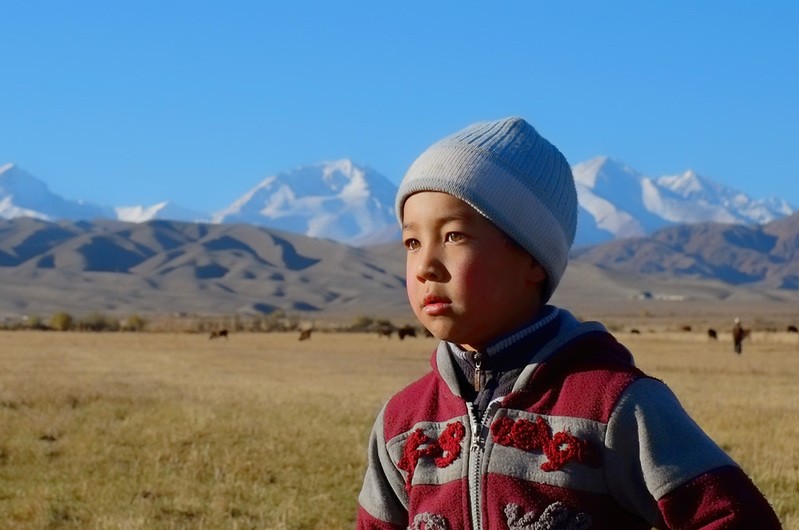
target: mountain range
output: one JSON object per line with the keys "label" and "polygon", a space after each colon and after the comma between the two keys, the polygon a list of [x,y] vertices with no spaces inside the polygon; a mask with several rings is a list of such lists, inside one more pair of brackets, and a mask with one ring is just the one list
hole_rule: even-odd
{"label": "mountain range", "polygon": [[401,258],[403,249],[397,244],[386,250],[374,249],[370,251],[331,241],[245,224],[214,224],[156,220],[137,223],[112,220],[51,222],[28,217],[0,221],[0,314],[28,314],[32,312],[85,311],[193,312],[203,314],[227,314],[236,313],[267,314],[277,310],[315,314],[320,312],[348,315],[397,312],[396,308],[404,306],[404,264]]}
{"label": "mountain range", "polygon": [[799,211],[787,217],[764,224],[700,223],[678,225],[661,229],[649,236],[618,240],[573,251],[573,259],[619,274],[651,277],[716,280],[733,285],[745,285],[764,290],[770,289],[799,291]]}
{"label": "mountain range", "polygon": [[[267,314],[277,310],[322,318],[350,318],[365,315],[413,320],[405,295],[404,248],[397,242],[361,247],[248,224],[217,224],[158,220],[135,223],[112,220],[51,222],[28,217],[0,221],[0,319],[27,314],[52,314],[58,311],[224,314]],[[626,239],[575,250],[553,302],[584,311],[634,311],[637,305],[659,300],[672,304],[667,311],[687,314],[689,302],[726,304],[736,299],[751,309],[758,302],[784,314],[787,302],[795,313],[799,298],[799,213],[761,226],[711,223],[666,227],[647,237]],[[643,305],[639,312],[651,313],[653,305]]]}
{"label": "mountain range", "polygon": [[[232,204],[210,215],[165,201],[151,206],[112,207],[65,199],[50,191],[45,183],[14,165],[0,166],[0,317],[57,311],[186,312],[203,314],[266,313],[278,310],[322,317],[391,316],[413,320],[405,295],[404,258],[393,211],[396,186],[376,172],[344,160],[300,168],[266,178]],[[631,311],[638,303],[649,304],[653,300],[725,303],[736,299],[751,307],[760,301],[772,308],[799,302],[799,213],[779,199],[757,200],[691,173],[650,178],[611,159],[602,157],[573,166],[580,205],[578,237],[568,269],[553,301],[578,308]],[[640,310],[649,314],[650,304]],[[682,314],[688,306],[675,309]]]}
{"label": "mountain range", "polygon": [[[364,246],[394,240],[400,237],[393,209],[397,186],[380,173],[345,159],[302,167],[267,177],[231,204],[211,213],[202,212],[167,201],[147,206],[108,206],[67,199],[50,191],[44,182],[13,164],[0,165],[0,217],[10,219],[24,216],[53,221],[109,219],[132,222],[143,222],[158,219],[222,224],[242,223],[282,230],[357,246]],[[582,247],[624,238],[648,235],[662,228],[687,223],[715,222],[720,223],[763,224],[791,215],[796,209],[780,198],[754,199],[741,192],[704,178],[689,170],[681,174],[650,177],[608,157],[598,157],[573,166],[579,202],[578,229],[574,245]]]}
{"label": "mountain range", "polygon": [[741,192],[700,176],[690,169],[680,174],[650,177],[607,157],[598,157],[574,166],[573,170],[580,208],[576,246],[592,245],[615,239],[644,236],[668,226],[706,222],[750,224],[764,224],[792,214],[796,209],[780,198],[754,199]]}

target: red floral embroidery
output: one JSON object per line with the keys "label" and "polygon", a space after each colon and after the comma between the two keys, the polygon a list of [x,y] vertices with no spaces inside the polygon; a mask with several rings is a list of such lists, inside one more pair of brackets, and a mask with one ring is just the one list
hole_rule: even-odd
{"label": "red floral embroidery", "polygon": [[397,465],[402,470],[406,472],[406,489],[410,491],[414,471],[420,458],[425,457],[433,458],[436,466],[440,468],[447,467],[461,455],[461,443],[465,434],[465,426],[460,422],[453,422],[448,425],[436,440],[427,436],[421,428],[415,430],[406,441],[402,456]]}
{"label": "red floral embroidery", "polygon": [[553,436],[550,426],[543,417],[538,417],[533,421],[523,419],[513,420],[507,417],[500,417],[491,424],[491,431],[496,444],[517,448],[528,452],[542,451],[548,460],[540,466],[543,471],[553,471],[562,469],[567,463],[574,461],[585,464],[593,465],[594,452],[589,442],[578,438],[565,431],[556,432]]}

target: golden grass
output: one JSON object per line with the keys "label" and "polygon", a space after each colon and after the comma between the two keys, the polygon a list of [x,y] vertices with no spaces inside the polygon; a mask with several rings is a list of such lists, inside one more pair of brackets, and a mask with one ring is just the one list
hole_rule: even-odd
{"label": "golden grass", "polygon": [[[0,521],[12,529],[142,529],[193,528],[272,529],[352,528],[365,460],[365,444],[375,414],[390,395],[426,370],[434,339],[388,339],[369,334],[315,334],[310,341],[297,341],[298,334],[238,334],[212,341],[199,334],[0,332]],[[646,333],[619,336],[634,352],[639,366],[666,381],[701,425],[745,468],[776,508],[786,529],[799,529],[799,346],[795,335],[755,335],[738,358],[727,341],[711,342],[700,334]]]}

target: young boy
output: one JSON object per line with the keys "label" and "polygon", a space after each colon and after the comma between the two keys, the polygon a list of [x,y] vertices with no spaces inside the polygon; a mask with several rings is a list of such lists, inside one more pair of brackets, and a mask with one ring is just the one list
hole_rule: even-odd
{"label": "young boy", "polygon": [[492,122],[477,123],[433,145],[413,163],[400,186],[396,206],[407,251],[407,292],[416,317],[441,341],[432,358],[432,371],[394,396],[379,413],[369,443],[368,466],[359,499],[358,528],[395,529],[509,529],[513,530],[694,528],[779,529],[780,523],[766,500],[740,468],[690,418],[666,385],[635,368],[631,355],[598,322],[580,323],[569,312],[546,304],[563,275],[576,228],[577,196],[570,168],[562,154],[520,117]]}

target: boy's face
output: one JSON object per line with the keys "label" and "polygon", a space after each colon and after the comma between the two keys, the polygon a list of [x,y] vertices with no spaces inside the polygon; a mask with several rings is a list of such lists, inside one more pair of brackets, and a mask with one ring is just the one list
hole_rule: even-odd
{"label": "boy's face", "polygon": [[403,212],[403,241],[407,251],[406,276],[409,301],[420,322],[438,338],[459,344],[468,349],[481,349],[492,341],[530,321],[540,309],[540,291],[547,274],[533,257],[509,238],[492,223],[466,203],[450,195],[439,192],[421,192],[410,196],[405,202]]}

